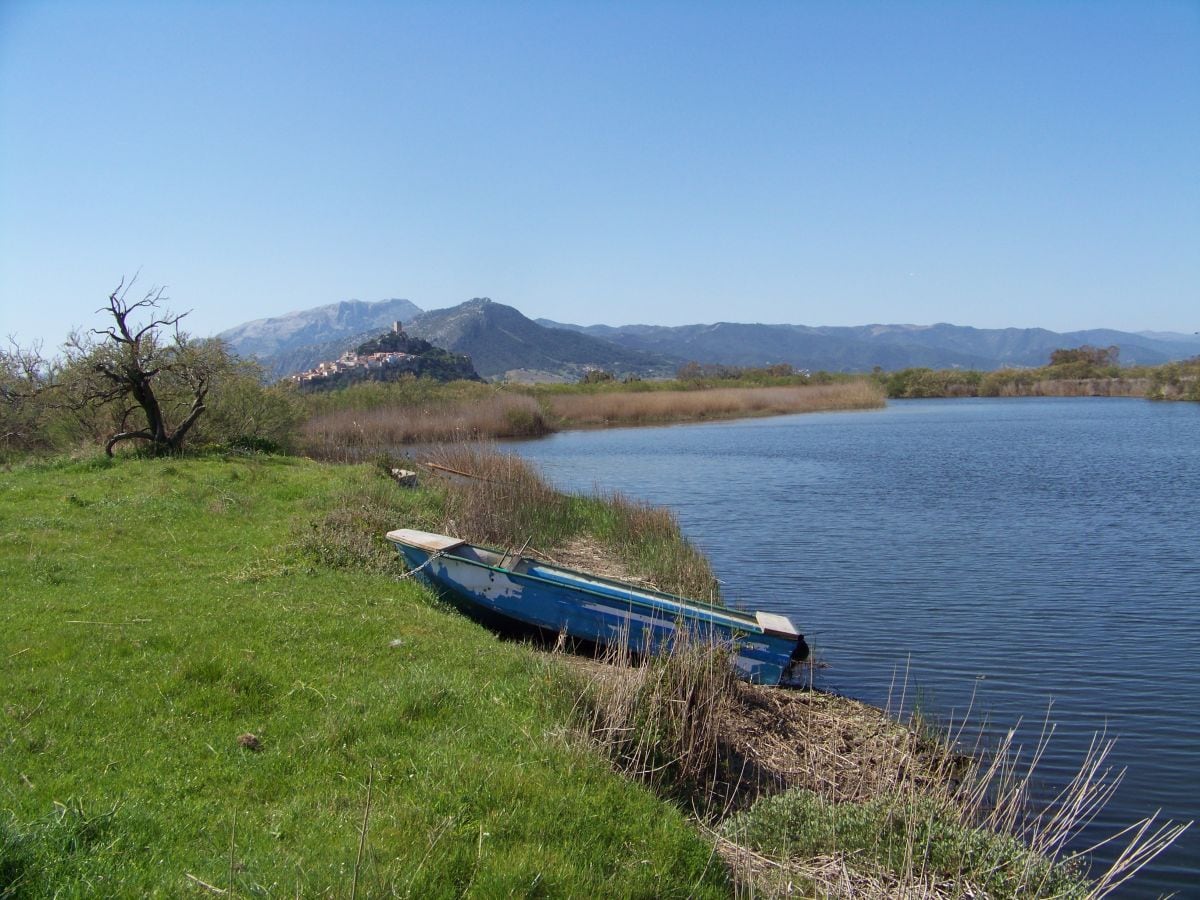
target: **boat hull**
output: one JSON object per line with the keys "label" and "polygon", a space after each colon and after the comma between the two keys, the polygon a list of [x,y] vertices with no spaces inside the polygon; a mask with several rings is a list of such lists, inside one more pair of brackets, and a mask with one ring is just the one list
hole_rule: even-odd
{"label": "boat hull", "polygon": [[[792,666],[808,656],[803,638],[784,617],[747,613],[699,603],[529,559],[518,559],[511,563],[504,554],[427,533],[402,530],[388,534],[407,564],[418,576],[458,605],[493,621],[512,621],[606,646],[627,646],[634,655],[656,655],[670,650],[685,631],[688,637],[727,647],[739,676],[754,683],[779,684]],[[764,627],[760,618],[777,627]],[[404,538],[415,533],[423,538]]]}

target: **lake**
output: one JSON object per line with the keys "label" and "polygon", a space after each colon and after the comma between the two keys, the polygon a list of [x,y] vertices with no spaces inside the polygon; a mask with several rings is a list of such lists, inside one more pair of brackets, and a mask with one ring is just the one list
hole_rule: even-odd
{"label": "lake", "polygon": [[[918,703],[923,713],[945,721],[971,707],[995,731],[1022,722],[1022,735],[1032,744],[1048,716],[1057,729],[1039,771],[1047,789],[1075,773],[1095,732],[1118,738],[1109,762],[1128,771],[1112,802],[1080,839],[1080,847],[1159,810],[1176,821],[1200,818],[1200,406],[1119,399],[1045,399],[896,400],[882,411],[814,414],[685,426],[574,432],[507,446],[533,462],[558,486],[579,491],[614,490],[675,510],[685,531],[711,558],[728,603],[789,614],[829,668],[817,671],[816,684],[881,706]],[[1195,826],[1119,896],[1200,895],[1200,827]]]}

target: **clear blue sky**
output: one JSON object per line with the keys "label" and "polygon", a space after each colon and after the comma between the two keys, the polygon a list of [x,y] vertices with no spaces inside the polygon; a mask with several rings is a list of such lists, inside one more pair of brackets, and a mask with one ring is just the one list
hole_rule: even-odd
{"label": "clear blue sky", "polygon": [[728,2],[367,3],[0,0],[0,333],[57,344],[71,326],[98,324],[93,312],[122,275],[141,269],[142,285],[162,284],[194,333],[209,334],[248,320],[349,298],[405,297],[428,309],[487,295],[531,315],[583,323],[747,321],[835,324],[944,321],[979,326],[1200,330],[1200,2],[1179,0],[948,3]]}

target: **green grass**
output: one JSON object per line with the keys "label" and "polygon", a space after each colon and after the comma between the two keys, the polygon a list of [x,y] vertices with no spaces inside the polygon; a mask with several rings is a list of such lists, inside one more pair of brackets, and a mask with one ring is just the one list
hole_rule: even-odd
{"label": "green grass", "polygon": [[[390,527],[435,519],[436,493],[393,490],[397,500],[344,509],[344,498],[381,490],[369,468],[333,468],[292,459],[197,459],[52,462],[0,474],[0,896],[174,896],[191,892],[191,876],[251,896],[349,896],[355,883],[360,896],[713,896],[727,893],[726,874],[679,811],[614,773],[570,735],[571,695],[554,664],[441,608],[425,589],[405,579],[383,544],[345,545],[329,516],[370,523],[393,513],[407,516]],[[245,732],[262,741],[259,753],[238,745]]]}
{"label": "green grass", "polygon": [[853,860],[852,867],[884,884],[900,884],[916,875],[927,885],[950,886],[954,895],[961,892],[991,897],[1040,897],[1079,898],[1090,896],[1091,887],[1075,865],[1052,862],[1033,853],[1014,838],[963,825],[950,807],[930,797],[883,797],[867,801],[832,804],[809,790],[795,790],[757,802],[750,810],[728,819],[720,829],[729,840],[778,860],[793,860],[811,866],[813,860],[836,858]]}

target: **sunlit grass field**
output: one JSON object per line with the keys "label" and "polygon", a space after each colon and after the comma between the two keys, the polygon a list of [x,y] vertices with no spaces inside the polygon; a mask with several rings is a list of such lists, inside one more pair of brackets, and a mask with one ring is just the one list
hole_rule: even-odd
{"label": "sunlit grass field", "polygon": [[[55,462],[0,472],[0,896],[178,896],[211,888],[257,896],[715,896],[727,893],[726,872],[680,811],[618,775],[570,734],[571,695],[551,660],[499,639],[439,604],[401,572],[384,544],[350,556],[371,563],[338,567],[339,546],[325,546],[325,515],[377,475],[369,467],[328,467],[289,458]],[[395,526],[431,521],[430,492],[394,489]]]}

